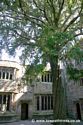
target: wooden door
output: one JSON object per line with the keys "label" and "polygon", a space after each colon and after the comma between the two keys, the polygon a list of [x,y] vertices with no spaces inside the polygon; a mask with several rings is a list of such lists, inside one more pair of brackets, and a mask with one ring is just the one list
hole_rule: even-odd
{"label": "wooden door", "polygon": [[21,106],[21,119],[24,120],[28,119],[28,104],[26,103],[22,103]]}

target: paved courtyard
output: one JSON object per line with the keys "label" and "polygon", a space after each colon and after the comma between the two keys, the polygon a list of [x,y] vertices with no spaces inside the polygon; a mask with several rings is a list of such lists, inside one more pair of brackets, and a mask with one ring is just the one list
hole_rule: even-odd
{"label": "paved courtyard", "polygon": [[72,122],[72,125],[83,125],[83,122],[79,122],[81,123],[75,123],[73,124]]}
{"label": "paved courtyard", "polygon": [[1,124],[0,125],[53,125],[49,123],[44,123],[46,122],[42,123],[44,122],[40,123],[34,122],[26,120],[24,121],[21,120],[21,121],[9,123],[5,123]]}
{"label": "paved courtyard", "polygon": [[[1,125],[53,125],[51,123],[41,122],[43,123],[39,122],[41,123],[34,122],[27,120],[23,121],[21,120],[17,122],[7,123],[0,124]],[[83,122],[79,122],[81,123],[73,123],[70,125],[83,125]]]}

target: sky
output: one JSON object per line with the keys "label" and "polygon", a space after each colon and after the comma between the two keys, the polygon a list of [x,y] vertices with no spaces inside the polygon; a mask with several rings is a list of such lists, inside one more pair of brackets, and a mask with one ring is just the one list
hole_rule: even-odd
{"label": "sky", "polygon": [[[15,57],[13,56],[8,55],[8,53],[4,50],[2,50],[2,53],[1,60],[4,60],[15,61],[19,63],[21,63],[20,58],[19,60],[19,56],[21,56],[22,52],[22,50],[18,49],[16,51],[16,56]],[[83,36],[78,37],[81,38],[83,39]]]}
{"label": "sky", "polygon": [[20,63],[20,61],[19,57],[21,54],[20,50],[17,50],[16,52],[16,56],[15,57],[11,56],[4,50],[2,50],[2,53],[1,60],[6,60],[15,61],[19,63]]}

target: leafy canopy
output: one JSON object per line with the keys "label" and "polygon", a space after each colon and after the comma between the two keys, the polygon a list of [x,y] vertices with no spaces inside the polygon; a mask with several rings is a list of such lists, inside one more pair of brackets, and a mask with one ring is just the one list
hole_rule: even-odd
{"label": "leafy canopy", "polygon": [[[28,60],[31,64],[36,63],[37,65],[40,61],[40,59],[41,59],[43,63],[50,62],[50,63],[54,62],[54,61],[56,57],[60,58],[64,57],[64,50],[66,51],[68,50],[70,41],[75,40],[76,42],[79,35],[83,35],[83,0],[27,0],[0,0],[0,33],[3,40],[1,42],[0,40],[1,49],[4,48],[8,50],[12,54],[15,50],[16,48],[21,47],[22,47],[22,55],[21,57],[23,61]],[[72,54],[68,55],[71,56],[71,55]]]}

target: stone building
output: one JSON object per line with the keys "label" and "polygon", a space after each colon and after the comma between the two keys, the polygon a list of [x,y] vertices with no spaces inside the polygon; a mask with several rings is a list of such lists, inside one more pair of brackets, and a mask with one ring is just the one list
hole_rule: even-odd
{"label": "stone building", "polygon": [[34,117],[37,118],[37,117],[52,116],[53,112],[53,105],[52,88],[51,75],[50,71],[46,71],[46,73],[41,76],[38,77],[39,80],[37,81],[34,80],[33,83],[34,81],[33,85],[29,85],[25,84],[25,83],[22,79],[22,77],[24,73],[24,67],[21,65],[15,62],[11,61],[4,60],[0,60],[0,113],[8,113],[10,112],[11,114],[14,113],[18,114],[19,118],[24,119],[30,119]]}
{"label": "stone building", "polygon": [[[67,84],[66,88],[67,92],[66,90],[67,94],[67,103],[69,116],[74,118],[77,119],[83,120],[83,77],[81,78],[80,79],[76,81],[70,80],[68,78],[66,79],[67,81],[66,80]],[[83,65],[81,62],[80,65],[75,64],[75,66],[78,70],[79,69],[83,70]]]}
{"label": "stone building", "polygon": [[[83,75],[82,73],[82,77],[75,81],[74,80],[70,80],[66,70],[67,68],[67,66],[65,62],[63,62],[61,68],[62,66],[61,70],[62,68],[62,73],[61,77],[62,75],[62,80],[64,84],[66,97],[67,107],[67,111],[68,115],[70,118],[83,120]],[[73,59],[68,63],[72,63],[70,65],[72,64],[74,68],[82,71],[83,73],[83,57],[78,64],[77,60]],[[80,41],[79,47],[80,45],[80,49],[83,53],[83,41]]]}
{"label": "stone building", "polygon": [[[53,113],[53,106],[52,87],[52,78],[50,70],[50,67],[45,69],[45,73],[38,76],[38,79],[34,80],[32,85],[29,84],[29,85],[25,83],[22,79],[22,77],[24,73],[24,67],[16,62],[12,61],[2,60],[0,60],[0,114],[5,113],[14,113],[18,115],[20,119],[26,120],[24,119],[41,118],[42,116],[43,120],[45,118],[49,118],[49,116],[51,120]],[[65,81],[69,83],[67,85],[66,83],[66,88],[68,112],[70,116],[76,119],[79,118],[79,119],[83,119],[83,78],[81,78],[80,83],[80,85],[78,81],[78,84],[74,84],[74,81],[68,82],[67,78],[63,77],[63,82]],[[65,76],[63,66],[62,68],[62,76]]]}

